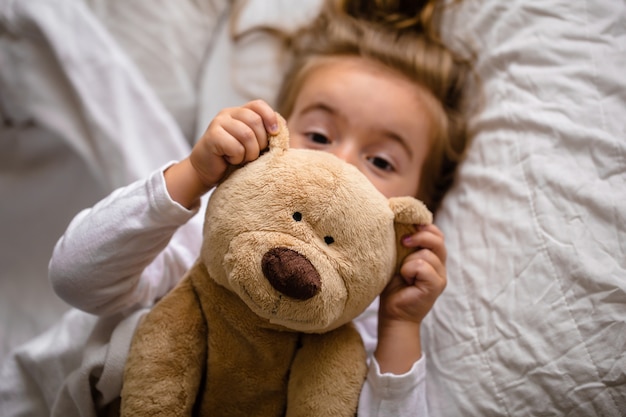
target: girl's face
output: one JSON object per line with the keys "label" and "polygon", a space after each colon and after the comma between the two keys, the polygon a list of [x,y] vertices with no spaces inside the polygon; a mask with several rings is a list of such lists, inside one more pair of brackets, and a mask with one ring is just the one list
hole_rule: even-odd
{"label": "girl's face", "polygon": [[358,57],[336,57],[313,68],[307,76],[295,100],[293,110],[288,120],[292,147],[327,151],[356,166],[385,197],[404,196],[416,196],[419,188],[421,170],[430,148],[430,140],[433,122],[424,101],[425,90],[400,74],[378,63]]}

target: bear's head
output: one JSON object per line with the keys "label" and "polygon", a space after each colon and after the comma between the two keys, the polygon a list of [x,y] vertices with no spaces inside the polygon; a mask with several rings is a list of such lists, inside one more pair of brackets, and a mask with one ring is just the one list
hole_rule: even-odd
{"label": "bear's head", "polygon": [[404,256],[400,238],[417,224],[431,223],[432,215],[420,201],[411,197],[385,198],[358,169],[329,153],[312,150],[290,149],[288,133],[283,121],[279,134],[270,138],[269,150],[254,161],[232,172],[214,191],[207,207],[201,258],[211,278],[239,296],[252,311],[270,323],[296,331],[320,333],[334,329],[352,320],[368,306],[384,288]]}

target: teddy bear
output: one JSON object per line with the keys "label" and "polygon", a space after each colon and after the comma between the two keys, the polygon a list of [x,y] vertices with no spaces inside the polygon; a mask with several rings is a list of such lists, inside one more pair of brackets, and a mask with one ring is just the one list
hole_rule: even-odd
{"label": "teddy bear", "polygon": [[407,253],[399,241],[417,225],[431,223],[432,215],[422,202],[412,197],[386,198],[353,166],[326,152],[289,148],[289,134],[282,118],[280,132],[269,139],[269,149],[256,160],[234,170],[214,190],[206,207],[201,251],[198,260],[174,289],[160,300],[141,321],[134,334],[124,374],[120,411],[122,416],[333,416],[355,416],[359,395],[367,371],[367,359],[363,343],[352,321],[379,295]]}

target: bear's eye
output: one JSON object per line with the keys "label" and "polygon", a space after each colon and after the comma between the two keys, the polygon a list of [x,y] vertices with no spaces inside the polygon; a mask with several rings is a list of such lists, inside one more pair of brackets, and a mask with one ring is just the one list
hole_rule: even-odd
{"label": "bear's eye", "polygon": [[331,236],[325,236],[324,239],[325,243],[329,245],[333,243],[334,243],[334,238]]}
{"label": "bear's eye", "polygon": [[298,222],[302,220],[302,214],[299,212],[294,212],[292,216],[294,220]]}

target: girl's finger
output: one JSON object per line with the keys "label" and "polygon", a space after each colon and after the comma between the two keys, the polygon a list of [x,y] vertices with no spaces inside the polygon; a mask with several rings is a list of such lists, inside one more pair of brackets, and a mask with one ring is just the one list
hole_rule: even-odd
{"label": "girl's finger", "polygon": [[407,256],[405,263],[406,262],[411,262],[420,259],[431,265],[437,273],[441,275],[446,273],[445,262],[436,254],[428,249],[421,249]]}
{"label": "girl's finger", "polygon": [[278,126],[278,117],[276,113],[269,104],[264,101],[259,99],[260,100],[255,100],[248,103],[244,106],[252,110],[260,116],[264,125],[264,129],[267,133],[272,134],[277,134],[279,129]]}
{"label": "girl's finger", "polygon": [[258,148],[255,134],[249,126],[238,120],[232,119],[227,123],[223,123],[220,128],[213,132],[213,145],[215,154],[223,157],[227,160],[229,164],[238,165],[247,161],[251,152],[250,147],[254,149]]}
{"label": "girl's finger", "polygon": [[414,234],[403,237],[403,244],[407,247],[429,249],[439,257],[444,264],[447,257],[447,251],[445,246],[445,242],[443,234],[436,226],[432,225],[417,228],[419,229]]}
{"label": "girl's finger", "polygon": [[410,285],[427,290],[429,292],[433,292],[438,295],[444,290],[447,284],[447,280],[445,274],[442,275],[438,273],[432,265],[422,259],[418,259],[413,262],[404,266],[401,269],[401,275],[407,284]]}

